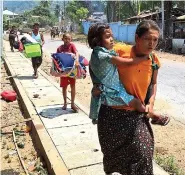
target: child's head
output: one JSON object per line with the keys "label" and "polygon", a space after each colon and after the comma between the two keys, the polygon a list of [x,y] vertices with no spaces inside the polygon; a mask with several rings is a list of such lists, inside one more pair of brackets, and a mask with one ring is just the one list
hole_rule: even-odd
{"label": "child's head", "polygon": [[64,43],[64,45],[69,45],[72,39],[71,35],[68,33],[64,33],[62,39]]}
{"label": "child's head", "polygon": [[33,27],[33,31],[36,32],[40,31],[39,30],[39,23],[34,23]]}
{"label": "child's head", "polygon": [[136,33],[135,37],[137,50],[142,54],[146,55],[151,53],[156,47],[158,43],[158,39],[160,34],[160,29],[156,22],[155,22],[151,20],[145,20],[147,21],[143,21],[137,26]]}
{"label": "child's head", "polygon": [[89,46],[93,49],[97,46],[104,47],[109,50],[111,50],[113,47],[114,43],[113,39],[113,35],[111,29],[109,25],[101,23],[97,23],[93,25],[89,28],[88,35],[88,42]]}

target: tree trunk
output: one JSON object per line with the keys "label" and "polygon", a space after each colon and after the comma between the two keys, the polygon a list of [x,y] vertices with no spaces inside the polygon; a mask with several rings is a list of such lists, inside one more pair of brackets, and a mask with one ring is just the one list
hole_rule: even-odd
{"label": "tree trunk", "polygon": [[171,37],[172,32],[170,27],[172,26],[172,22],[170,18],[171,18],[171,11],[173,6],[172,5],[172,1],[164,1],[164,18],[165,22],[164,35],[165,38]]}

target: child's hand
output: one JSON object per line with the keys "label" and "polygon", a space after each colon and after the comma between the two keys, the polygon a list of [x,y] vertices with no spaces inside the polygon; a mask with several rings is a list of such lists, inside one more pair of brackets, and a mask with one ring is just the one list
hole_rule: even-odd
{"label": "child's hand", "polygon": [[76,60],[75,62],[75,66],[77,67],[81,64],[78,63],[80,62]]}
{"label": "child's hand", "polygon": [[69,53],[72,57],[73,58],[75,59],[76,57],[76,55],[72,53]]}
{"label": "child's hand", "polygon": [[92,95],[96,97],[100,95],[102,91],[98,88],[97,87],[93,87],[92,91]]}

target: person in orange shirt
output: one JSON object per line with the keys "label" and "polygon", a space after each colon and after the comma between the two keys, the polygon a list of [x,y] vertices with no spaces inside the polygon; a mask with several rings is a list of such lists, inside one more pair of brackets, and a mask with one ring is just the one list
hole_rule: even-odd
{"label": "person in orange shirt", "polygon": [[[103,160],[104,170],[107,175],[111,175],[115,173],[119,173],[123,175],[135,175],[139,174],[146,175],[153,175],[153,165],[152,163],[154,147],[154,141],[153,132],[149,121],[149,117],[152,117],[152,123],[164,125],[168,123],[169,119],[167,116],[163,117],[153,112],[153,108],[157,89],[157,76],[160,63],[157,57],[153,52],[156,47],[160,33],[160,30],[157,24],[153,20],[148,20],[140,23],[137,27],[135,37],[136,43],[134,46],[122,45],[115,45],[114,49],[119,56],[125,58],[135,58],[139,59],[148,56],[146,60],[137,64],[129,65],[122,65],[118,66],[119,77],[127,92],[136,98],[140,99],[142,103],[146,105],[146,110],[148,114],[136,111],[132,107],[127,105],[123,106],[115,106],[101,105],[98,117],[98,134],[102,152],[104,157]],[[151,90],[148,91],[150,83]]]}

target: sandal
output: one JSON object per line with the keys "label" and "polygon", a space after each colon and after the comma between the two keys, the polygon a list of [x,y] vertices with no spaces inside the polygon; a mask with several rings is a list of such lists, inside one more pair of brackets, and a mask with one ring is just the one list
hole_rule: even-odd
{"label": "sandal", "polygon": [[73,104],[72,106],[71,104],[71,108],[74,112],[78,113],[78,108]]}
{"label": "sandal", "polygon": [[153,119],[152,119],[151,123],[154,124],[160,125],[163,126],[167,125],[170,121],[170,118],[167,116],[162,116],[161,114],[161,117]]}
{"label": "sandal", "polygon": [[98,119],[92,119],[92,124],[94,125],[98,124]]}
{"label": "sandal", "polygon": [[64,104],[63,108],[62,106],[62,110],[66,110],[67,108],[67,104]]}

